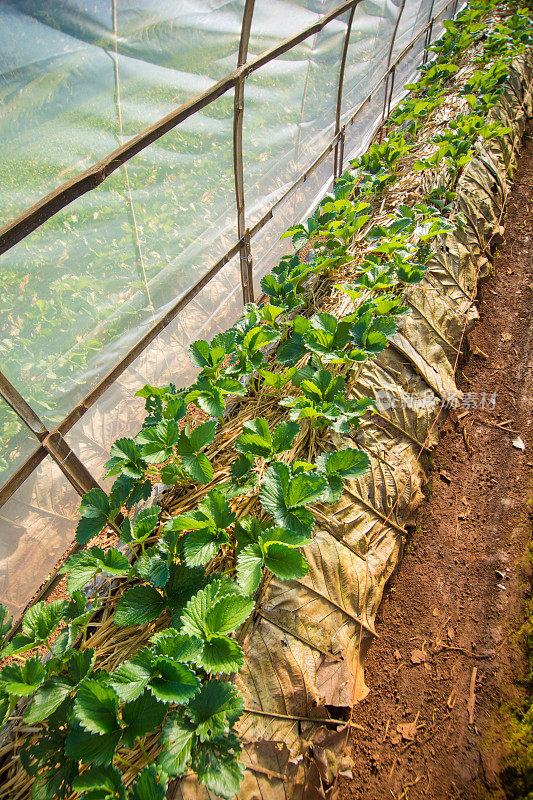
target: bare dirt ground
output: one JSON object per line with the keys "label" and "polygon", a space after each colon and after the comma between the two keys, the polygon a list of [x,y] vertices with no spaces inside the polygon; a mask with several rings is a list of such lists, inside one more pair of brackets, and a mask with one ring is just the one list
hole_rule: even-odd
{"label": "bare dirt ground", "polygon": [[506,756],[505,735],[511,702],[525,695],[523,679],[527,668],[523,637],[519,632],[525,617],[524,603],[530,595],[531,483],[533,451],[533,126],[530,122],[508,206],[505,239],[495,256],[494,274],[480,286],[477,303],[481,318],[469,340],[470,354],[459,374],[459,387],[469,394],[473,408],[452,411],[441,430],[441,437],[429,471],[428,498],[420,510],[418,523],[383,603],[377,626],[379,636],[367,656],[365,675],[371,693],[354,711],[354,720],[363,730],[353,729],[347,754],[354,760],[353,779],[341,778],[338,789],[339,800],[367,799],[428,800],[506,798],[505,779],[500,777]]}

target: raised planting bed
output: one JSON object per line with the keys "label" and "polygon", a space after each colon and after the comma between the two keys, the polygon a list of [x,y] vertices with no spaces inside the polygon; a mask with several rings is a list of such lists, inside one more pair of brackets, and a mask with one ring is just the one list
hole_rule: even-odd
{"label": "raised planting bed", "polygon": [[[121,438],[112,446],[109,470],[117,478],[109,495],[94,489],[83,498],[77,537],[87,548],[67,560],[69,599],[38,603],[25,614],[22,631],[5,644],[1,655],[13,661],[0,670],[0,694],[5,723],[1,779],[8,798],[143,798],[272,797],[325,797],[336,781],[351,723],[351,709],[366,693],[363,668],[384,586],[398,561],[407,529],[422,498],[423,469],[446,404],[462,402],[453,377],[464,335],[475,318],[474,295],[500,227],[515,156],[531,105],[531,23],[526,13],[504,3],[473,2],[451,23],[411,92],[389,120],[387,134],[351,165],[308,222],[290,229],[296,252],[261,282],[267,302],[249,307],[231,330],[191,346],[191,359],[201,374],[188,389],[144,387],[148,418],[135,440]],[[107,527],[114,529],[124,546],[104,550],[91,547],[91,539]],[[205,421],[182,425],[192,405],[205,415]],[[150,506],[152,484],[171,486]],[[52,653],[45,663],[31,652],[44,644]]]}

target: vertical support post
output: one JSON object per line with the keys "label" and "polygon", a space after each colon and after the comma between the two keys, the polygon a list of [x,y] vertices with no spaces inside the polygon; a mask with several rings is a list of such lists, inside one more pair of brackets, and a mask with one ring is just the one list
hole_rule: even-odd
{"label": "vertical support post", "polygon": [[390,114],[392,99],[394,90],[395,82],[395,77],[396,65],[392,66],[391,74],[390,87],[388,99],[387,103],[387,107],[386,118],[388,118]]}
{"label": "vertical support post", "polygon": [[428,59],[429,45],[430,47],[432,36],[433,22],[433,18],[434,0],[431,0],[430,9],[428,17],[428,28],[426,32],[425,40],[424,45],[424,52],[423,57],[422,64],[426,64]]}
{"label": "vertical support post", "polygon": [[[252,274],[252,262],[249,232],[247,237],[245,210],[242,140],[244,105],[244,93],[245,79],[240,77],[235,86],[233,128],[233,155],[235,188],[237,212],[237,231],[240,242],[240,267],[243,298],[243,303],[253,302],[254,296]],[[238,57],[238,68],[246,62],[255,0],[246,0],[243,16]]]}
{"label": "vertical support post", "polygon": [[[389,89],[390,68],[391,64],[396,36],[406,3],[406,0],[402,0],[398,15],[391,39],[386,69],[387,73],[386,77],[386,81],[384,89],[384,99],[381,124],[380,125],[380,134],[379,139],[381,141],[387,106],[388,101]],[[389,109],[390,107],[390,101],[389,103]]]}
{"label": "vertical support post", "polygon": [[48,453],[57,464],[77,492],[82,495],[92,488],[100,488],[98,483],[69,446],[58,431],[49,432],[45,424],[33,410],[18,391],[4,375],[0,372],[0,395],[42,444]]}
{"label": "vertical support post", "polygon": [[342,134],[335,145],[334,158],[334,179],[338,178],[342,175],[344,143],[344,127],[341,133],[340,129],[340,123],[342,108],[342,98],[345,69],[351,31],[355,10],[355,4],[350,11],[341,59],[337,97],[335,125],[335,136]]}

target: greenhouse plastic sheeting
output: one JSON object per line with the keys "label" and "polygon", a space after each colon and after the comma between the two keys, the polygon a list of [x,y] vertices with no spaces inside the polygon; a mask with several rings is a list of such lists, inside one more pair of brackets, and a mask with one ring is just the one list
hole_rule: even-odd
{"label": "greenhouse plastic sheeting", "polygon": [[[54,428],[222,255],[238,242],[232,147],[234,92],[232,88],[115,170],[99,187],[73,201],[0,257],[4,291],[1,299],[0,346],[1,370],[50,429]],[[0,0],[0,100],[8,113],[0,117],[1,224],[7,223],[43,196],[235,69],[245,2],[125,0]],[[278,239],[285,228],[308,213],[332,185],[333,152],[298,186],[290,188],[333,139],[341,59],[350,13],[344,11],[318,32],[251,74],[244,83],[243,162],[246,224],[250,226],[277,203],[271,218],[251,241],[256,296],[260,279],[291,245]],[[64,437],[97,480],[102,481],[108,447],[116,436],[136,433],[143,410],[133,394],[144,382],[184,384],[192,378],[185,351],[189,342],[232,324],[243,307],[238,256],[200,294],[145,350]],[[346,124],[345,160],[365,148],[380,121],[385,99],[384,77],[395,32],[392,59],[424,28],[439,4],[422,0],[364,0],[355,8],[343,84],[341,124]],[[21,520],[4,513],[0,542],[0,600],[6,597],[14,614],[21,610],[52,566],[49,561],[71,542],[75,525],[67,513],[61,548],[50,548]],[[247,59],[253,58],[319,20],[340,4],[334,0],[255,0]],[[0,487],[38,447],[38,442],[5,403],[0,402]],[[41,465],[8,501],[12,510],[21,497],[53,495],[56,472]],[[24,552],[29,541],[42,570],[29,572],[29,583],[15,581],[17,560],[1,554]],[[422,35],[396,82],[395,97],[415,74],[425,41]]]}

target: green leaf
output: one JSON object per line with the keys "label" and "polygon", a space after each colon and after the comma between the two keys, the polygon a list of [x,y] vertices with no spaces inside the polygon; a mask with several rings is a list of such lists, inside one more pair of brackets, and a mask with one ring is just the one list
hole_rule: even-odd
{"label": "green leaf", "polygon": [[350,448],[321,455],[317,460],[317,465],[320,469],[324,469],[328,475],[337,474],[346,479],[353,479],[361,476],[370,468],[370,461],[369,457],[364,451]]}
{"label": "green leaf", "polygon": [[199,452],[204,447],[214,441],[217,424],[216,420],[211,420],[198,425],[190,431],[189,440],[194,452]]}
{"label": "green leaf", "polygon": [[185,634],[178,633],[175,629],[170,628],[153,635],[150,640],[154,645],[153,650],[155,654],[164,656],[175,661],[186,662],[195,661],[200,654],[202,647],[202,643],[199,638]]}
{"label": "green leaf", "polygon": [[265,567],[282,580],[290,580],[302,577],[306,575],[309,569],[308,563],[302,554],[296,549],[280,542],[272,542],[267,545],[264,560]]}
{"label": "green leaf", "polygon": [[31,606],[25,614],[22,625],[23,632],[36,642],[40,642],[44,641],[55,631],[62,619],[67,605],[66,600],[58,600],[48,603],[44,601],[40,601]]}
{"label": "green leaf", "polygon": [[42,684],[37,690],[30,705],[24,714],[24,720],[30,724],[42,721],[49,716],[60,706],[63,701],[69,694],[73,687],[63,676],[54,675]]}
{"label": "green leaf", "polygon": [[146,647],[136,653],[131,659],[121,664],[114,672],[110,674],[109,682],[122,701],[132,701],[138,698],[148,685],[153,673],[153,655]]}
{"label": "green leaf", "polygon": [[149,549],[139,556],[134,565],[135,572],[143,579],[147,581],[157,588],[162,589],[165,585],[169,577],[169,568],[167,562],[167,558],[163,556],[159,550],[155,547]]}
{"label": "green leaf", "polygon": [[258,588],[262,576],[263,556],[260,546],[257,544],[250,544],[243,549],[239,554],[237,560],[237,580],[242,589],[245,594],[250,595]]}
{"label": "green leaf", "polygon": [[85,650],[73,652],[70,656],[67,663],[67,673],[69,678],[73,685],[76,685],[91,673],[94,667],[96,656],[94,648],[86,648]]}
{"label": "green leaf", "polygon": [[315,473],[309,473],[305,474],[300,474],[291,478],[286,496],[286,503],[288,507],[292,509],[299,506],[307,505],[320,499],[325,489],[325,483],[323,477]]}
{"label": "green leaf", "polygon": [[236,517],[223,494],[215,490],[211,490],[198,507],[198,511],[205,516],[206,520],[210,520],[214,523],[213,527],[223,531],[235,522]]}
{"label": "green leaf", "polygon": [[126,800],[126,791],[122,783],[122,778],[120,772],[114,767],[111,766],[107,767],[92,767],[83,771],[73,782],[73,790],[83,793],[83,800]]}
{"label": "green leaf", "polygon": [[8,612],[6,607],[0,604],[0,645],[4,638],[10,630],[12,623],[12,617],[8,617]]}
{"label": "green leaf", "polygon": [[205,585],[206,581],[205,571],[202,567],[198,568],[191,568],[187,567],[183,564],[179,565],[172,564],[170,568],[170,577],[165,588],[169,607],[173,610],[172,625],[176,628],[183,609],[192,597]]}
{"label": "green leaf", "polygon": [[108,498],[102,490],[98,488],[93,488],[84,495],[80,504],[79,512],[82,518],[79,522],[76,531],[76,538],[78,542],[84,544],[100,532],[105,525],[107,525],[119,508],[112,509]]}
{"label": "green leaf", "polygon": [[191,454],[182,456],[182,464],[187,473],[197,482],[206,484],[211,482],[213,478],[213,468],[211,463],[204,453]]}
{"label": "green leaf", "polygon": [[149,691],[146,691],[135,700],[127,703],[122,707],[122,720],[126,727],[122,731],[122,736],[124,743],[127,747],[133,747],[137,738],[142,738],[148,733],[153,732],[162,722],[165,716],[167,710],[165,704],[157,700]]}
{"label": "green leaf", "polygon": [[120,772],[114,767],[110,766],[108,767],[93,767],[85,770],[74,780],[73,785],[74,790],[78,792],[83,792],[83,800],[126,800],[126,791],[122,783],[122,778]]}
{"label": "green leaf", "polygon": [[154,765],[151,765],[144,768],[139,774],[131,789],[130,800],[165,800],[168,783],[167,777],[163,775],[159,775]]}
{"label": "green leaf", "polygon": [[70,731],[67,736],[65,750],[68,757],[76,762],[91,763],[97,766],[107,765],[111,763],[117,746],[120,739],[120,730],[117,730],[110,734],[97,734],[91,733],[83,729],[80,725],[76,725]]}
{"label": "green leaf", "polygon": [[176,713],[165,720],[163,727],[160,742],[163,746],[163,750],[158,759],[158,765],[168,774],[172,776],[182,775],[189,767],[192,755],[192,746],[194,734],[194,726],[190,721],[180,717]]}
{"label": "green leaf", "polygon": [[45,670],[39,658],[34,657],[27,660],[22,664],[13,664],[5,666],[0,672],[0,690],[5,693],[18,697],[26,696],[32,694],[41,684],[45,676]]}
{"label": "green leaf", "polygon": [[253,464],[253,457],[245,454],[240,454],[231,466],[231,473],[232,481],[239,486],[245,483],[249,479]]}
{"label": "green leaf", "polygon": [[154,696],[165,703],[175,703],[179,704],[186,703],[197,694],[200,684],[193,672],[182,664],[174,662],[163,657],[155,659],[154,674],[149,683],[149,688]]}
{"label": "green leaf", "polygon": [[301,506],[312,502],[323,497],[327,490],[326,480],[321,475],[305,473],[291,477],[289,466],[276,461],[267,471],[260,492],[260,500],[263,507],[267,512],[271,513],[278,524],[296,533],[309,534],[314,526],[314,518],[311,512]]}
{"label": "green leaf", "polygon": [[132,536],[137,542],[145,541],[155,529],[159,520],[160,508],[156,506],[144,509],[135,518]]}
{"label": "green leaf", "polygon": [[189,703],[188,714],[196,727],[196,734],[202,742],[227,733],[243,713],[244,709],[244,701],[237,689],[230,682],[211,680],[202,685],[201,692]]}
{"label": "green leaf", "polygon": [[208,673],[231,673],[239,671],[242,667],[244,663],[244,653],[238,643],[226,636],[212,636],[204,645],[201,657],[198,662]]}
{"label": "green leaf", "polygon": [[177,423],[172,420],[163,420],[153,427],[148,427],[141,430],[137,437],[137,441],[142,445],[141,450],[141,454],[146,461],[151,464],[158,464],[170,457],[173,453],[173,448],[178,441],[180,435],[180,431]]}
{"label": "green leaf", "polygon": [[125,626],[142,625],[155,619],[160,616],[165,609],[166,605],[165,599],[162,596],[156,589],[150,586],[135,586],[124,593],[118,602],[113,619],[114,623],[119,626]]}
{"label": "green leaf", "polygon": [[236,450],[243,453],[248,453],[265,458],[272,454],[272,440],[267,421],[260,417],[254,420],[245,422],[243,426],[243,432],[236,441],[235,446]]}
{"label": "green leaf", "polygon": [[120,438],[113,443],[110,450],[111,459],[107,462],[106,467],[108,471],[107,475],[115,475],[120,472],[129,477],[136,479],[142,478],[144,474],[144,465],[139,451],[134,441],[128,438]]}
{"label": "green leaf", "polygon": [[23,747],[20,754],[21,763],[26,771],[34,780],[31,792],[33,800],[46,800],[70,797],[72,784],[78,773],[78,765],[65,756],[64,737],[56,732],[42,730],[37,741],[31,744],[27,742]]}
{"label": "green leaf", "polygon": [[178,482],[183,476],[183,472],[180,466],[174,463],[170,463],[162,467],[160,475],[162,482],[167,485],[172,485]]}
{"label": "green leaf", "polygon": [[272,435],[272,440],[274,452],[277,454],[286,451],[290,449],[299,431],[299,425],[293,421],[283,421],[276,426]]}
{"label": "green leaf", "polygon": [[113,688],[106,686],[98,681],[88,678],[80,685],[74,704],[74,711],[77,719],[82,727],[89,732],[101,734],[111,734],[119,728],[118,718],[118,698]]}
{"label": "green leaf", "polygon": [[98,547],[93,547],[87,550],[71,555],[60,569],[61,573],[70,572],[67,583],[69,594],[80,590],[99,573],[105,573],[114,576],[124,576],[130,572],[130,566],[127,557],[114,548],[104,551]]}
{"label": "green leaf", "polygon": [[232,798],[239,791],[244,775],[244,768],[242,763],[236,759],[235,754],[241,753],[241,745],[239,739],[233,734],[229,734],[200,744],[194,756],[193,767],[197,774],[199,781],[218,796],[225,798]]}
{"label": "green leaf", "polygon": [[220,547],[220,543],[227,543],[230,537],[226,537],[225,542],[221,542],[220,538],[215,530],[211,529],[205,529],[190,533],[185,539],[183,546],[183,550],[187,566],[192,567],[197,567],[204,564],[216,555]]}
{"label": "green leaf", "polygon": [[208,635],[213,634],[219,634],[226,635],[236,630],[249,616],[252,612],[254,607],[253,601],[246,597],[239,595],[228,595],[218,600],[213,607],[208,610],[205,619],[205,630]]}
{"label": "green leaf", "polygon": [[99,488],[94,488],[87,491],[80,502],[79,512],[83,517],[96,519],[103,518],[107,519],[110,512],[110,506],[108,496]]}

